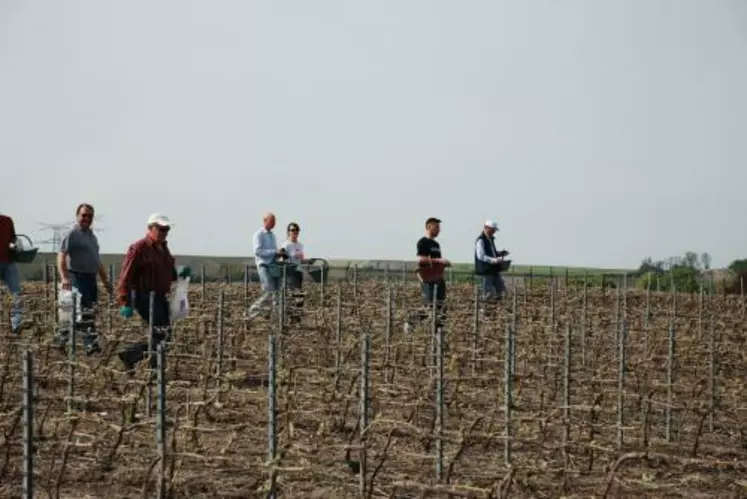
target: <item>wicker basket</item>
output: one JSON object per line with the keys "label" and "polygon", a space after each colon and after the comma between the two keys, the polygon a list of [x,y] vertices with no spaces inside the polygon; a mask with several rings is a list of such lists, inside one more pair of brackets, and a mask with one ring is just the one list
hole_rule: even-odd
{"label": "wicker basket", "polygon": [[[12,258],[15,263],[28,264],[33,262],[38,254],[39,248],[34,247],[33,243],[29,237],[18,233],[16,241],[16,247],[11,252]],[[22,238],[26,240],[28,244],[22,244],[20,240]]]}

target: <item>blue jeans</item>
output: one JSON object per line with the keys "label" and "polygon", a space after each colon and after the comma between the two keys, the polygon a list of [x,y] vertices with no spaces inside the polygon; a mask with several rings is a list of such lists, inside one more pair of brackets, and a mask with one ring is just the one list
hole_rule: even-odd
{"label": "blue jeans", "polygon": [[499,274],[491,274],[489,275],[485,275],[479,276],[481,284],[482,297],[484,301],[496,301],[501,300],[502,296],[505,291],[505,284],[501,275]]}
{"label": "blue jeans", "polygon": [[[168,335],[170,327],[170,304],[168,299],[164,296],[155,295],[153,305],[153,316],[152,320],[153,324],[152,342],[154,348],[163,341],[168,339]],[[147,357],[149,348],[149,340],[143,340],[129,345],[122,351],[129,364],[133,365]],[[147,324],[150,318],[149,293],[137,293],[132,301],[132,305],[135,310]],[[155,351],[151,359],[151,367],[155,367],[156,361]]]}
{"label": "blue jeans", "polygon": [[98,300],[98,296],[97,275],[95,274],[76,272],[70,272],[71,285],[80,292],[80,305],[82,309],[92,309]]}
{"label": "blue jeans", "polygon": [[270,299],[273,309],[277,302],[276,293],[280,288],[281,277],[275,277],[271,275],[270,270],[266,265],[259,265],[258,271],[262,292],[260,296],[249,308],[249,317],[252,318],[263,312],[267,317],[269,314],[266,303]]}
{"label": "blue jeans", "polygon": [[21,296],[21,280],[17,265],[14,263],[0,263],[0,278],[7,287],[13,298],[10,316],[11,320],[11,328],[14,333],[20,328],[22,316],[23,304]]}
{"label": "blue jeans", "polygon": [[446,297],[446,282],[442,279],[434,282],[421,282],[421,297],[423,301],[423,308],[419,310],[414,311],[409,314],[406,322],[411,325],[415,325],[428,317],[434,306],[434,290],[435,292],[436,326],[443,326],[446,318],[446,307],[445,303]]}
{"label": "blue jeans", "polygon": [[70,271],[70,275],[71,285],[80,292],[81,321],[76,324],[76,330],[83,331],[83,341],[85,346],[90,346],[96,341],[97,337],[95,321],[95,315],[92,310],[98,301],[97,275],[89,273],[75,272]]}

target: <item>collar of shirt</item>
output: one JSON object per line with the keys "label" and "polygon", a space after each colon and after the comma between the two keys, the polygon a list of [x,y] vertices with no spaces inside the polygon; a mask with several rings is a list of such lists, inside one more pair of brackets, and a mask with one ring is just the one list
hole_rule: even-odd
{"label": "collar of shirt", "polygon": [[161,242],[163,243],[158,243],[148,235],[146,234],[145,238],[144,236],[145,244],[148,246],[155,246],[159,245],[164,248],[167,248],[168,244],[167,241]]}

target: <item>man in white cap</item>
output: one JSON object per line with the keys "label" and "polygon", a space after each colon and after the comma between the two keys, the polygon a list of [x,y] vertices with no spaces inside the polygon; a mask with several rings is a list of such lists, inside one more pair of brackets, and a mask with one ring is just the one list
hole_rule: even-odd
{"label": "man in white cap", "polygon": [[483,301],[500,301],[505,290],[505,285],[500,273],[504,257],[508,255],[508,251],[503,250],[501,251],[496,250],[494,239],[494,235],[498,230],[498,225],[496,221],[492,220],[487,220],[484,224],[483,230],[475,241],[475,253],[474,257],[475,273],[480,278]]}
{"label": "man in white cap", "polygon": [[[167,339],[170,327],[170,306],[168,297],[171,290],[171,283],[181,277],[190,276],[190,268],[185,266],[175,270],[175,260],[170,251],[166,240],[172,225],[168,217],[154,212],[148,219],[146,235],[129,246],[121,270],[117,291],[117,296],[120,307],[120,315],[126,318],[133,317],[133,308],[147,324],[150,320],[150,292],[154,293],[152,325],[153,323],[153,344],[154,348],[162,341]],[[128,346],[118,354],[126,370],[131,372],[135,364],[147,357],[149,342],[144,340]],[[155,364],[155,354],[150,361]]]}

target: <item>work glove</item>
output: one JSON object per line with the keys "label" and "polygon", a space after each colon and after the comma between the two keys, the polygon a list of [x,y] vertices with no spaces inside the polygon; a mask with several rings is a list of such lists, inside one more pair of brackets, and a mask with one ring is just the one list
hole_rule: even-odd
{"label": "work glove", "polygon": [[182,265],[177,268],[177,277],[180,278],[184,278],[191,277],[191,269],[190,267],[186,265]]}
{"label": "work glove", "polygon": [[128,306],[121,306],[120,311],[120,315],[125,318],[131,318],[133,315],[133,311],[132,307]]}

